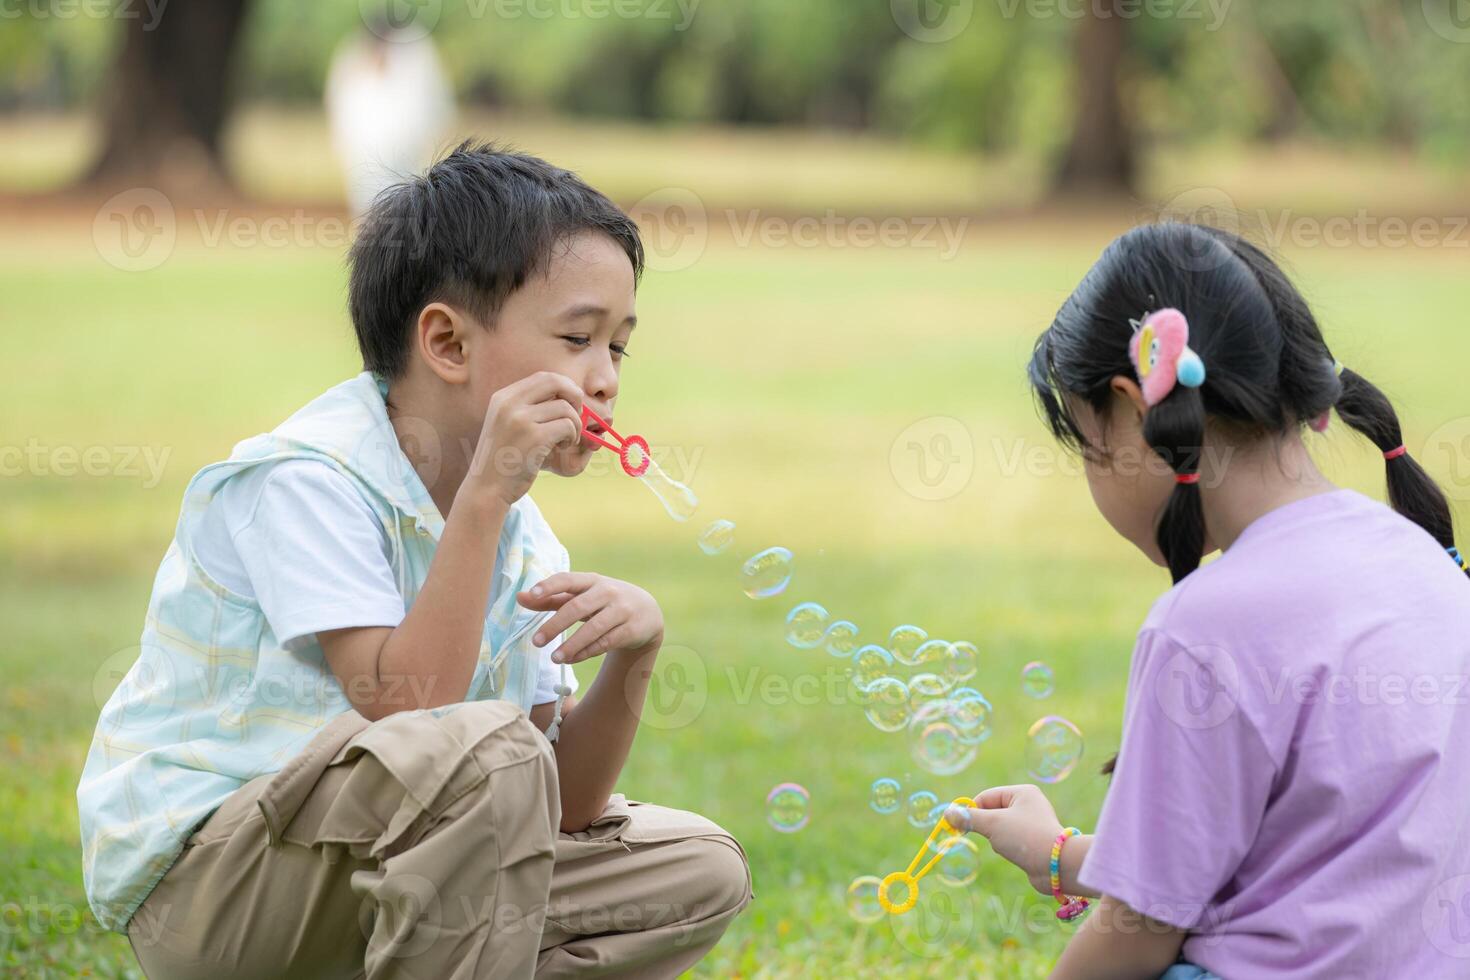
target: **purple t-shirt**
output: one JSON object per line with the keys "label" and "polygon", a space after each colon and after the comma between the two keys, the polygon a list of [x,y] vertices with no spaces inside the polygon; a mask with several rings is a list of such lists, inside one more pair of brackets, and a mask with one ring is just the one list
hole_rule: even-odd
{"label": "purple t-shirt", "polygon": [[1189,931],[1184,957],[1226,978],[1470,977],[1470,596],[1470,581],[1432,537],[1385,506],[1348,489],[1283,505],[1252,523],[1223,557],[1192,574],[1155,604],[1140,634],[1132,662],[1119,760],[1080,880],[1149,916]]}

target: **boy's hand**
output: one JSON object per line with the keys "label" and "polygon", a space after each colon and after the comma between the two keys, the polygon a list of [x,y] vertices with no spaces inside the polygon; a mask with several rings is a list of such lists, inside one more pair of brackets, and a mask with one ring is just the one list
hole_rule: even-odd
{"label": "boy's hand", "polygon": [[643,650],[662,641],[663,617],[656,600],[646,591],[629,583],[590,573],[563,572],[552,575],[531,589],[518,594],[518,602],[526,608],[539,611],[557,610],[556,614],[541,626],[533,638],[533,643],[540,648],[578,621],[586,624],[562,643],[553,658],[559,662],[571,664],[614,650]]}
{"label": "boy's hand", "polygon": [[1031,784],[989,788],[975,798],[976,807],[969,809],[953,806],[945,814],[947,820],[958,829],[972,831],[987,838],[994,852],[1026,873],[1033,887],[1043,894],[1051,895],[1049,866],[1051,846],[1063,829],[1052,806],[1038,786]]}
{"label": "boy's hand", "polygon": [[528,491],[549,454],[557,447],[574,445],[581,440],[583,392],[570,378],[551,372],[539,372],[497,391],[490,399],[466,483],[489,490],[509,507]]}

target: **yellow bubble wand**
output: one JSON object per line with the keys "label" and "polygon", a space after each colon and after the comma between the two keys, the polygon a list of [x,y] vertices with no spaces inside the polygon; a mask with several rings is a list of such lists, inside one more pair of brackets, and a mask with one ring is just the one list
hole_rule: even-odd
{"label": "yellow bubble wand", "polygon": [[[938,845],[933,842],[943,833],[957,840],[963,833],[941,816],[937,824],[906,869],[889,874],[880,883],[877,897],[880,904],[889,914],[898,915],[910,911],[917,903],[919,892],[918,883],[946,854],[949,847],[954,846],[948,841]],[[894,903],[889,897],[889,889],[896,884],[903,884],[907,889],[907,898],[901,903]],[[971,798],[959,797],[951,804],[969,809],[976,805]],[[931,845],[936,852],[923,866],[919,867]]]}

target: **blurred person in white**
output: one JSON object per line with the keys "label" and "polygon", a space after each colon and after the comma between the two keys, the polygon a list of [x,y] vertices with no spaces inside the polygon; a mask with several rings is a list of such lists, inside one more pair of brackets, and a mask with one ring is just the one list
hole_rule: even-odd
{"label": "blurred person in white", "polygon": [[395,26],[385,18],[378,18],[357,36],[345,40],[334,52],[325,88],[325,100],[334,149],[344,173],[347,196],[353,217],[362,215],[381,190],[422,169],[440,145],[455,115],[454,97],[431,39],[417,28]]}

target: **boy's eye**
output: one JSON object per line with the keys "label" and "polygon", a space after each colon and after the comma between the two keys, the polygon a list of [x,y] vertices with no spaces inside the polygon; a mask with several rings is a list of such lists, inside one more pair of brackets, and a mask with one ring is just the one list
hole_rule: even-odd
{"label": "boy's eye", "polygon": [[625,345],[614,344],[609,346],[615,358],[621,358],[625,356],[630,356]]}
{"label": "boy's eye", "polygon": [[590,345],[591,340],[588,336],[566,335],[561,338],[577,346],[584,347]]}

